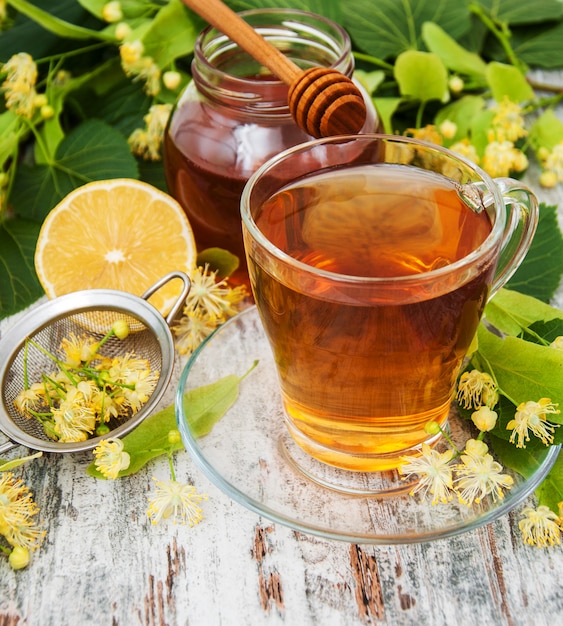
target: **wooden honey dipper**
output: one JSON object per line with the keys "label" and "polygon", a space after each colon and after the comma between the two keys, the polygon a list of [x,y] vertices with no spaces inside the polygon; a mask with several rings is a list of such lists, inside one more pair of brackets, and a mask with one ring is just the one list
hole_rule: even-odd
{"label": "wooden honey dipper", "polygon": [[210,24],[229,38],[289,86],[288,103],[291,114],[298,126],[308,134],[317,138],[345,134],[357,134],[365,123],[367,113],[365,103],[361,93],[355,84],[346,76],[334,69],[321,67],[314,67],[304,70],[300,68],[264,38],[252,27],[220,0],[182,0],[182,2]]}

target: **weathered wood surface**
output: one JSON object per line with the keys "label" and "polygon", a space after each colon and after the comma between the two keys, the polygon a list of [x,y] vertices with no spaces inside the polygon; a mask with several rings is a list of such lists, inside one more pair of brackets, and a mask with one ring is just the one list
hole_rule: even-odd
{"label": "weathered wood surface", "polygon": [[[327,540],[295,532],[258,516],[223,495],[197,469],[186,452],[176,454],[177,479],[190,481],[210,498],[203,504],[205,519],[197,526],[151,525],[146,515],[146,500],[153,476],[168,479],[167,463],[162,458],[128,480],[98,481],[85,474],[91,455],[46,455],[25,467],[26,482],[31,486],[48,526],[47,539],[26,570],[12,572],[5,558],[0,558],[0,626],[162,626],[317,625],[346,626],[370,624],[459,624],[552,626],[563,621],[563,547],[542,550],[523,545],[517,526],[520,508],[488,526],[450,539],[423,544],[375,547]],[[563,193],[537,189],[541,201],[558,205],[563,226]],[[16,319],[2,321],[0,331],[5,333]],[[563,289],[559,290],[555,303],[563,308]],[[26,451],[18,448],[8,454],[17,457]]]}

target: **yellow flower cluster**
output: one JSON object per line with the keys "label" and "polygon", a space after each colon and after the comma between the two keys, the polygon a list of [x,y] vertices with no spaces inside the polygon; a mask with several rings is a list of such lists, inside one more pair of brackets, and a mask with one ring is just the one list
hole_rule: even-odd
{"label": "yellow flower cluster", "polygon": [[131,77],[135,80],[144,80],[146,93],[151,96],[157,96],[161,89],[161,81],[160,83],[161,72],[158,66],[154,61],[152,57],[144,55],[144,45],[139,39],[131,42],[124,42],[120,47],[120,52],[121,64],[126,76]]}
{"label": "yellow flower cluster", "polygon": [[[98,351],[105,340],[98,342],[86,335],[81,337],[71,334],[61,341],[61,356],[50,355],[58,367],[57,371],[42,374],[42,380],[28,385],[19,393],[14,402],[17,409],[26,417],[40,421],[48,437],[61,442],[75,442],[84,441],[94,434],[103,434],[109,430],[108,424],[112,419],[121,420],[139,411],[150,397],[159,379],[159,372],[151,370],[149,362],[131,353],[126,353],[122,356],[105,356]],[[122,338],[126,335],[118,322],[106,337],[113,335]],[[37,346],[29,339],[27,350]]]}
{"label": "yellow flower cluster", "polygon": [[7,74],[2,86],[3,89],[7,108],[13,111],[16,115],[31,119],[36,109],[37,103],[36,97],[38,95],[35,89],[38,73],[36,64],[31,56],[27,53],[22,52],[14,55],[4,64],[1,70],[1,74]]}
{"label": "yellow flower cluster", "polygon": [[[502,473],[502,467],[488,451],[488,446],[481,440],[470,439],[466,443],[464,451],[456,455],[452,448],[441,453],[423,443],[421,456],[404,456],[399,469],[400,473],[406,477],[417,475],[419,480],[409,494],[414,495],[420,491],[423,501],[429,493],[432,497],[432,505],[449,502],[455,495],[460,503],[469,506],[480,501],[490,494],[495,501],[504,498],[504,489],[510,489],[513,483],[512,477]],[[458,457],[461,462],[455,462]]]}
{"label": "yellow flower cluster", "polygon": [[513,173],[519,173],[524,171],[528,168],[529,162],[525,153],[516,145],[518,141],[527,135],[522,109],[519,105],[506,98],[501,102],[496,104],[490,110],[493,115],[491,123],[487,133],[487,143],[481,156],[469,137],[464,137],[450,143],[457,134],[457,125],[450,120],[443,121],[439,126],[431,125],[416,129],[411,128],[406,131],[405,135],[440,145],[446,145],[449,149],[479,165],[492,177],[505,177]]}
{"label": "yellow flower cluster", "polygon": [[135,129],[128,139],[129,144],[133,153],[150,161],[161,161],[161,155],[160,150],[169,116],[173,106],[169,104],[160,104],[151,106],[147,115],[143,118],[146,124],[144,129]]}
{"label": "yellow flower cluster", "polygon": [[198,267],[190,276],[192,284],[184,307],[182,316],[175,325],[173,329],[176,339],[176,347],[181,354],[188,354],[194,351],[204,339],[208,336],[220,325],[239,311],[237,305],[247,297],[248,293],[245,286],[230,287],[226,279],[218,280],[216,271],[210,271],[207,264],[203,267]]}
{"label": "yellow flower cluster", "polygon": [[0,550],[8,554],[10,565],[15,569],[21,569],[29,563],[29,552],[39,548],[46,534],[35,519],[39,511],[38,505],[34,502],[31,492],[21,479],[17,479],[11,472],[0,473],[0,533],[11,547],[11,550],[0,546]]}
{"label": "yellow flower cluster", "polygon": [[547,188],[555,187],[558,183],[563,182],[563,141],[555,146],[551,151],[546,148],[540,148],[538,154],[543,170],[540,176],[540,184]]}

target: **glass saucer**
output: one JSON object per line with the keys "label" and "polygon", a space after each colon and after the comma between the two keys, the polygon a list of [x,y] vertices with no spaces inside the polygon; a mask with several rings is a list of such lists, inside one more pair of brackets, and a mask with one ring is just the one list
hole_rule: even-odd
{"label": "glass saucer", "polygon": [[[368,474],[336,469],[312,459],[299,448],[287,434],[274,360],[255,307],[251,307],[225,323],[202,344],[190,359],[181,375],[176,398],[176,414],[184,445],[201,471],[220,489],[234,500],[258,514],[296,530],[328,538],[366,544],[397,544],[422,542],[453,536],[489,523],[508,512],[528,497],[546,476],[558,455],[558,447],[552,447],[533,475],[528,480],[514,473],[514,485],[501,500],[493,501],[489,495],[481,502],[470,507],[455,502],[433,505],[407,493],[413,487],[393,471]],[[183,411],[183,398],[186,391],[212,383],[228,375],[241,376],[250,369],[256,359],[260,363],[240,384],[238,397],[232,406],[207,435],[199,437],[191,431]],[[462,445],[469,435],[464,430],[468,423],[452,412],[448,421],[452,438]]]}

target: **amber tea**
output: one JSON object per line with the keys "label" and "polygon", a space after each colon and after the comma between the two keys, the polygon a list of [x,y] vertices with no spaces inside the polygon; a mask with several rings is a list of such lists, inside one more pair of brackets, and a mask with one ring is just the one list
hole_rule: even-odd
{"label": "amber tea", "polygon": [[[353,300],[336,292],[327,293],[323,279],[308,282],[305,289],[297,289],[281,274],[271,275],[251,253],[250,270],[257,305],[275,354],[291,434],[307,451],[327,462],[342,466],[342,458],[354,469],[383,469],[370,458],[406,450],[429,438],[423,427],[430,419],[443,423],[448,415],[454,382],[484,308],[494,268],[492,264],[470,281],[431,287],[416,283],[397,288],[393,297],[375,286]],[[459,186],[441,175],[404,166],[379,164],[354,167],[313,176],[273,194],[254,218],[259,229],[277,248],[300,262],[328,272],[354,277],[396,278],[420,274],[445,267],[467,256],[487,238],[492,226],[486,211],[474,212],[462,199]]]}

